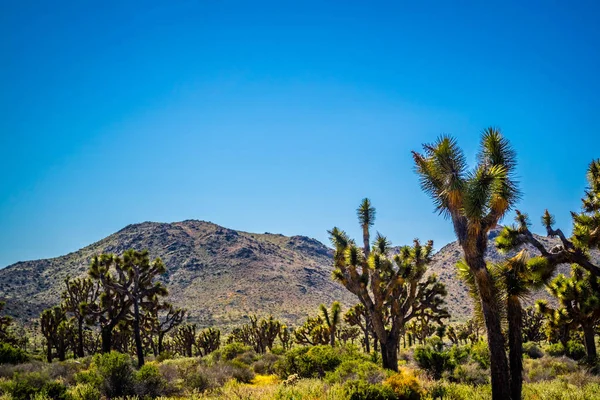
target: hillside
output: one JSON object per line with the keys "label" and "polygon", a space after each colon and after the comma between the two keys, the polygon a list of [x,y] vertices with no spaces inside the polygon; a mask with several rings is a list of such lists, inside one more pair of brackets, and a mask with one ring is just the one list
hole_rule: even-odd
{"label": "hillside", "polygon": [[[337,299],[347,306],[357,302],[356,298],[331,279],[332,261],[332,250],[317,240],[302,236],[288,237],[271,233],[258,234],[236,231],[207,222],[188,220],[174,223],[144,223],[127,226],[122,230],[76,252],[58,258],[17,263],[0,270],[0,300],[7,301],[7,311],[24,322],[35,320],[43,309],[58,302],[66,277],[85,276],[92,255],[106,252],[120,254],[129,248],[149,250],[151,257],[162,257],[168,272],[161,278],[170,291],[169,300],[177,306],[188,308],[190,320],[204,326],[230,327],[244,322],[249,314],[266,315],[270,313],[295,326],[309,314],[315,313],[319,303],[329,304]],[[434,256],[428,273],[436,273],[448,288],[447,304],[454,320],[464,320],[472,313],[473,305],[464,285],[456,276],[454,264],[463,256],[457,243],[453,242],[440,249]],[[489,242],[487,256],[490,261],[500,261],[502,257]],[[539,240],[549,246],[556,245],[556,240],[538,236]],[[540,297],[549,298],[544,289],[531,297],[529,303]],[[559,267],[559,272],[568,273],[568,265]],[[496,237],[498,230],[490,232],[490,238]]]}
{"label": "hillside", "polygon": [[7,301],[7,311],[25,322],[38,317],[41,310],[58,302],[66,277],[85,276],[92,255],[106,252],[120,254],[129,248],[149,250],[151,257],[162,257],[168,272],[161,278],[169,288],[169,301],[189,310],[190,320],[205,325],[231,326],[243,322],[248,314],[255,313],[262,315],[271,313],[290,323],[296,323],[315,311],[320,303],[328,304],[337,299],[349,305],[356,302],[346,290],[331,279],[331,250],[316,240],[301,236],[288,237],[275,234],[254,234],[232,230],[207,222],[189,220],[175,223],[146,223],[131,225],[100,241],[73,253],[52,259],[20,262],[0,270],[0,299]]}

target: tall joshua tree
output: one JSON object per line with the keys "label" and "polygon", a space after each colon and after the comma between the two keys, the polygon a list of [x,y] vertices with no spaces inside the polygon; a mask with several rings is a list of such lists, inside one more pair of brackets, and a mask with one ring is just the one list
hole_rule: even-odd
{"label": "tall joshua tree", "polygon": [[513,176],[516,165],[516,156],[507,139],[496,129],[488,128],[483,133],[477,158],[477,164],[472,171],[467,171],[467,165],[464,154],[454,138],[443,136],[432,144],[424,144],[424,153],[412,152],[417,172],[420,177],[422,189],[432,197],[437,211],[445,217],[451,219],[458,242],[464,253],[465,261],[474,277],[487,330],[491,359],[492,396],[494,400],[511,399],[509,371],[501,326],[500,307],[492,276],[484,257],[488,239],[488,233],[514,205],[520,196]]}
{"label": "tall joshua tree", "polygon": [[407,322],[423,314],[430,314],[433,319],[439,320],[449,315],[443,306],[446,291],[444,285],[440,283],[434,275],[424,278],[427,265],[430,261],[433,244],[430,240],[424,247],[415,239],[413,247],[405,246],[390,260],[391,244],[385,237],[378,234],[371,251],[369,228],[373,225],[375,218],[375,210],[368,199],[364,199],[358,209],[358,216],[363,232],[363,248],[359,247],[341,230],[336,227],[329,231],[330,238],[335,247],[333,278],[340,282],[352,293],[356,295],[364,306],[372,324],[374,333],[381,347],[383,367],[397,371],[399,338]]}
{"label": "tall joshua tree", "polygon": [[[107,351],[104,344],[105,335],[110,336],[114,328],[128,313],[132,314],[132,325],[139,367],[144,365],[144,350],[141,335],[140,322],[142,317],[141,308],[145,302],[154,303],[157,296],[166,296],[167,292],[165,287],[160,283],[154,281],[157,277],[165,272],[165,266],[159,258],[151,262],[147,251],[127,250],[122,257],[111,255],[104,255],[94,258],[90,270],[90,275],[100,281],[105,291],[102,295],[105,301],[112,302],[117,301],[116,315],[108,321],[103,330],[103,351]],[[111,296],[117,297],[114,299],[106,299]],[[110,269],[114,268],[115,273]]]}
{"label": "tall joshua tree", "polygon": [[335,337],[337,329],[340,323],[341,310],[341,306],[339,302],[333,302],[331,308],[330,312],[325,305],[321,304],[319,308],[326,324],[329,335],[329,342],[332,347],[335,346]]}
{"label": "tall joshua tree", "polygon": [[74,352],[77,357],[84,357],[84,323],[86,318],[85,305],[95,303],[98,297],[99,291],[98,285],[89,278],[81,278],[71,279],[67,277],[65,281],[66,290],[62,294],[62,306],[64,310],[72,315],[76,322],[77,336],[77,343]]}

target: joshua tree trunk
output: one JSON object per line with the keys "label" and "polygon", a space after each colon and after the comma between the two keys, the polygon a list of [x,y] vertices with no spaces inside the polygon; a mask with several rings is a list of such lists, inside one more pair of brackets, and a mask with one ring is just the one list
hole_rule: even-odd
{"label": "joshua tree trunk", "polygon": [[101,350],[102,353],[108,353],[111,351],[112,347],[112,334],[113,329],[112,325],[107,325],[109,326],[102,327],[101,330],[101,339],[102,343]]}
{"label": "joshua tree trunk", "polygon": [[133,302],[134,308],[134,316],[133,325],[134,335],[136,350],[138,361],[138,369],[144,365],[144,352],[140,330],[140,324],[139,305],[137,300]]}
{"label": "joshua tree trunk", "polygon": [[164,332],[163,334],[162,332],[158,334],[158,353],[160,356],[164,350]]}
{"label": "joshua tree trunk", "polygon": [[587,356],[587,362],[590,364],[595,364],[597,356],[594,330],[593,326],[587,325],[583,327],[584,339],[586,352]]}
{"label": "joshua tree trunk", "polygon": [[83,317],[79,317],[78,320],[78,336],[77,341],[78,339],[77,347],[77,351],[74,352],[77,358],[78,357],[84,357],[84,353],[83,334]]}
{"label": "joshua tree trunk", "polygon": [[394,371],[398,371],[398,348],[399,340],[388,340],[386,343],[380,342],[381,348],[383,367]]}
{"label": "joshua tree trunk", "polygon": [[52,345],[50,341],[47,341],[47,346],[46,350],[47,354],[47,359],[48,363],[51,363],[53,358],[52,351]]}
{"label": "joshua tree trunk", "polygon": [[482,311],[484,317],[487,330],[488,344],[490,351],[490,360],[492,395],[492,400],[506,400],[511,398],[509,371],[501,325],[499,304],[495,295],[492,279],[486,266],[482,251],[480,257],[475,257],[470,263],[467,257],[467,263],[474,272],[476,282],[481,301]]}
{"label": "joshua tree trunk", "polygon": [[507,311],[509,335],[509,350],[510,372],[510,386],[512,398],[517,400],[521,399],[522,385],[522,373],[523,369],[522,354],[523,349],[522,342],[522,308],[519,299],[514,296],[509,296],[507,304]]}

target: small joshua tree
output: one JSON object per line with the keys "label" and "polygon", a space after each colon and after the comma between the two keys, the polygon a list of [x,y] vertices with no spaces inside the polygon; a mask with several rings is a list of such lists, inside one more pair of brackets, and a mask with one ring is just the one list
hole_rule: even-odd
{"label": "small joshua tree", "polygon": [[219,348],[220,344],[220,330],[216,328],[210,328],[202,330],[199,334],[196,342],[196,346],[201,356],[205,356],[211,353]]}
{"label": "small joshua tree", "polygon": [[595,340],[595,327],[600,321],[600,279],[590,273],[579,266],[573,264],[571,272],[571,276],[568,278],[561,274],[555,278],[549,286],[550,293],[558,299],[560,306],[559,310],[553,310],[545,303],[540,303],[539,307],[546,313],[559,316],[563,315],[565,319],[571,321],[574,326],[579,326],[583,331],[584,341],[588,363],[593,365],[596,361],[597,355]]}
{"label": "small joshua tree", "polygon": [[319,308],[328,331],[330,339],[330,344],[332,347],[335,346],[335,341],[336,333],[339,323],[340,325],[341,306],[339,302],[335,301],[331,307],[331,311],[328,310],[324,304],[321,304]]}

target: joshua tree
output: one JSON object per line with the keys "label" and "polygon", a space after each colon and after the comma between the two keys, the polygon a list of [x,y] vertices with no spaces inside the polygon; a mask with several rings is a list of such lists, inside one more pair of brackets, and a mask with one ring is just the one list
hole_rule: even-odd
{"label": "joshua tree", "polygon": [[594,275],[600,278],[600,267],[590,260],[589,251],[593,249],[600,249],[600,159],[591,162],[588,169],[587,178],[589,185],[582,200],[582,210],[578,213],[572,212],[573,224],[573,234],[571,238],[567,238],[561,230],[552,228],[556,219],[546,210],[542,218],[542,222],[546,229],[548,237],[560,237],[561,245],[548,249],[532,235],[529,229],[529,225],[525,223],[510,227],[505,227],[496,240],[498,249],[511,249],[516,248],[525,243],[532,244],[540,253],[541,257],[545,258],[550,266],[554,267],[564,263],[573,263],[579,265]]}
{"label": "joshua tree", "polygon": [[353,345],[355,340],[359,337],[361,333],[358,327],[354,327],[346,326],[342,326],[336,330],[336,336],[338,340],[345,344],[350,340]]}
{"label": "joshua tree", "polygon": [[199,334],[196,342],[196,346],[201,356],[205,356],[211,353],[219,348],[220,344],[220,330],[213,327],[202,330]]}
{"label": "joshua tree", "polygon": [[353,326],[357,326],[362,332],[364,336],[364,347],[366,353],[370,353],[370,342],[369,333],[372,329],[372,327],[364,306],[362,303],[358,303],[347,311],[344,315],[344,320],[348,325]]}
{"label": "joshua tree", "polygon": [[572,265],[571,276],[568,278],[561,274],[555,278],[549,286],[550,293],[558,299],[560,304],[560,310],[553,310],[548,307],[547,304],[541,303],[540,307],[545,313],[563,315],[575,325],[582,327],[587,357],[587,361],[591,364],[595,363],[597,356],[595,340],[595,327],[600,321],[600,279],[583,269],[577,265]]}
{"label": "joshua tree", "polygon": [[66,335],[67,323],[65,311],[62,307],[56,306],[43,311],[40,317],[40,325],[42,334],[46,340],[47,352],[47,361],[52,363],[53,355],[53,347],[57,352],[57,356],[61,362],[66,359],[66,350]]}
{"label": "joshua tree", "polygon": [[294,338],[297,343],[303,345],[320,345],[329,343],[329,337],[327,329],[323,320],[320,316],[315,317],[308,317],[304,324],[296,329],[294,332]]}
{"label": "joshua tree", "polygon": [[488,233],[514,205],[520,196],[513,176],[516,164],[515,153],[506,139],[495,128],[489,128],[484,131],[477,157],[478,162],[474,170],[468,172],[464,154],[453,138],[443,136],[434,143],[424,145],[424,154],[412,152],[423,190],[431,196],[438,212],[451,220],[459,243],[463,250],[465,260],[474,277],[487,330],[491,359],[492,396],[494,400],[511,399],[509,371],[501,325],[501,304],[499,303],[492,276],[484,257],[488,239]]}
{"label": "joshua tree", "polygon": [[196,341],[196,324],[183,324],[178,327],[175,332],[173,336],[173,340],[178,351],[181,354],[188,357],[193,357],[192,349]]}
{"label": "joshua tree", "polygon": [[541,288],[551,277],[553,270],[543,258],[538,257],[530,258],[525,250],[521,250],[517,255],[494,267],[496,270],[495,274],[498,278],[499,288],[506,305],[506,316],[508,323],[509,361],[511,380],[511,391],[513,399],[521,399],[522,383],[523,365],[522,361],[523,347],[523,308],[520,300],[530,295],[532,290]]}
{"label": "joshua tree", "polygon": [[[0,343],[14,343],[15,339],[9,331],[9,327],[11,326],[12,322],[12,318],[9,316],[0,316]],[[4,311],[5,302],[0,302],[0,312]]]}
{"label": "joshua tree", "polygon": [[[88,323],[98,323],[100,327],[101,337],[101,350],[103,354],[111,351],[113,343],[113,332],[115,328],[122,320],[126,318],[130,310],[131,304],[131,300],[126,295],[126,290],[123,290],[122,286],[131,285],[131,281],[126,278],[121,266],[123,260],[111,254],[101,254],[103,255],[93,257],[89,271],[91,278],[97,280],[100,285],[100,294],[97,301],[82,305]],[[117,276],[113,275],[111,268],[114,268],[117,272]]]}
{"label": "joshua tree", "polygon": [[332,303],[331,312],[330,312],[323,303],[319,307],[320,310],[329,334],[329,342],[332,347],[335,345],[335,339],[336,331],[340,322],[341,306],[339,302],[336,301]]}
{"label": "joshua tree", "polygon": [[[112,330],[130,311],[132,314],[132,326],[139,368],[144,364],[144,352],[141,335],[140,324],[142,314],[140,310],[144,302],[156,302],[156,296],[167,296],[166,288],[160,282],[155,282],[155,278],[165,272],[165,268],[163,262],[158,258],[150,262],[147,250],[141,251],[129,250],[124,253],[122,258],[114,255],[103,255],[99,257],[94,257],[90,271],[92,278],[99,279],[105,291],[100,298],[115,295],[117,304],[116,313],[113,318],[104,318],[108,321],[103,328],[103,351],[106,351],[104,335],[112,336]],[[105,315],[108,310],[100,304],[97,315]],[[111,267],[115,269],[116,275],[111,272]],[[129,307],[133,307],[132,313]],[[108,302],[105,306],[112,303]]]}
{"label": "joshua tree", "polygon": [[540,342],[546,339],[546,335],[544,333],[544,327],[545,319],[544,315],[536,310],[536,308],[530,306],[524,309],[523,316],[523,324],[522,322],[523,329],[523,341],[528,342]]}
{"label": "joshua tree", "polygon": [[247,324],[233,330],[228,342],[237,341],[253,347],[257,353],[264,353],[268,349],[272,349],[273,344],[279,333],[281,328],[281,323],[271,316],[267,319],[263,318],[260,320],[255,316],[250,316],[250,324]]}
{"label": "joshua tree", "polygon": [[175,308],[172,304],[165,302],[161,304],[157,303],[149,312],[152,317],[150,323],[152,332],[156,334],[157,340],[157,351],[160,355],[164,350],[164,339],[167,334],[182,323],[187,310],[179,308]]}
{"label": "joshua tree", "polygon": [[340,282],[352,293],[356,295],[364,306],[372,324],[374,333],[381,347],[383,367],[394,370],[398,370],[398,353],[399,338],[407,322],[424,314],[429,314],[433,320],[445,319],[449,315],[443,306],[446,291],[444,285],[437,281],[435,275],[424,278],[427,265],[430,261],[433,244],[431,240],[423,247],[417,239],[412,247],[404,246],[392,261],[388,256],[391,252],[391,244],[385,237],[378,234],[372,251],[369,245],[370,239],[369,227],[373,225],[375,218],[375,210],[368,199],[364,199],[357,211],[363,234],[363,247],[359,248],[345,233],[336,227],[329,231],[331,240],[335,247],[333,278]]}
{"label": "joshua tree", "polygon": [[278,337],[285,351],[291,348],[292,342],[292,335],[293,329],[289,328],[285,325],[282,325],[278,335]]}
{"label": "joshua tree", "polygon": [[83,278],[70,279],[68,276],[65,280],[66,289],[62,294],[62,308],[68,313],[72,315],[76,322],[77,334],[77,344],[74,352],[76,357],[82,357],[85,355],[84,350],[84,324],[86,317],[85,308],[87,304],[91,304],[96,302],[99,294],[99,285],[88,278]]}

